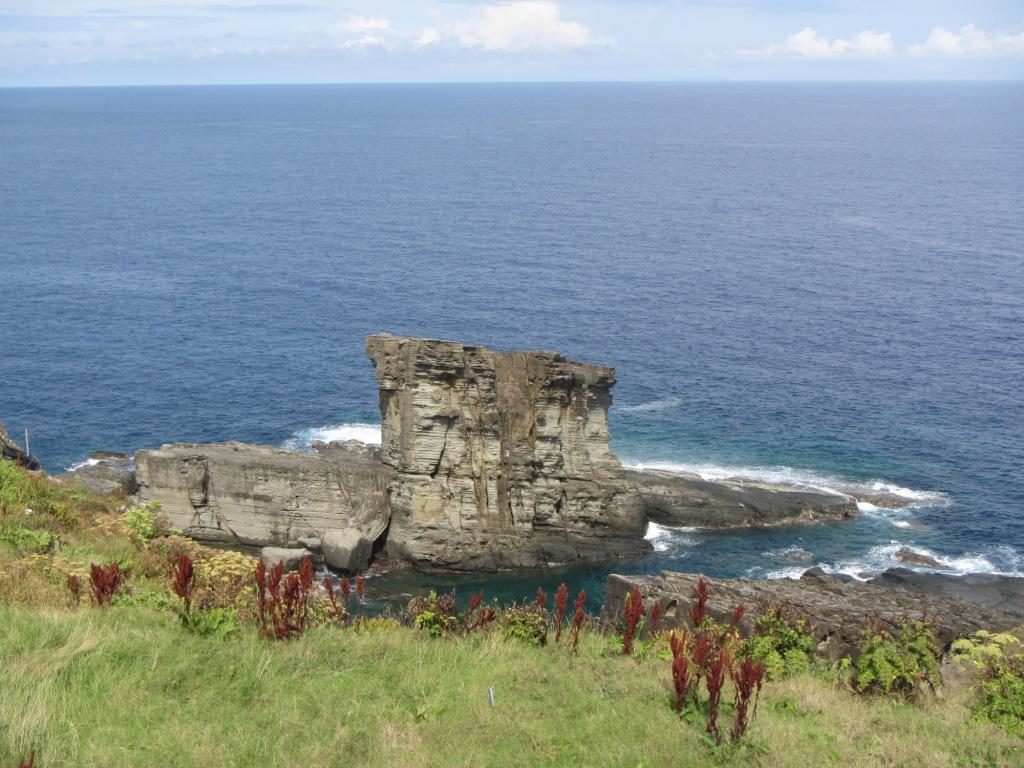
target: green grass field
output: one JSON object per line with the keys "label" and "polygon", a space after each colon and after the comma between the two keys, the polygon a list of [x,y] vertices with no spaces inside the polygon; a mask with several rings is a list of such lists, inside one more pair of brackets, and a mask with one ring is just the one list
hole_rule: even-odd
{"label": "green grass field", "polygon": [[[863,698],[809,675],[767,685],[744,754],[716,755],[703,743],[700,726],[684,722],[671,710],[668,662],[653,657],[643,661],[609,656],[607,639],[587,633],[576,658],[562,646],[535,647],[490,634],[461,639],[430,639],[409,628],[363,633],[325,626],[291,642],[270,642],[249,629],[226,639],[203,638],[183,630],[170,614],[137,607],[59,611],[0,606],[0,766],[14,766],[34,748],[40,768],[63,766],[553,766],[700,766],[715,762],[772,766],[1024,766],[1024,744],[993,726],[971,721],[963,690],[947,690],[943,698],[915,705]],[[495,690],[495,708],[489,705],[487,688]]]}

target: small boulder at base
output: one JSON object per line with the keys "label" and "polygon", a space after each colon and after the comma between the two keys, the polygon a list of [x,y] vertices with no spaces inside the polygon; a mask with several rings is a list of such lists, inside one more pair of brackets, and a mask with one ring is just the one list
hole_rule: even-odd
{"label": "small boulder at base", "polygon": [[907,547],[901,547],[895,554],[894,558],[903,563],[936,569],[940,569],[948,567],[948,565],[928,555],[916,551]]}
{"label": "small boulder at base", "polygon": [[372,552],[372,541],[356,529],[333,529],[325,532],[322,538],[321,543],[324,558],[326,563],[330,568],[341,571],[354,572],[363,570],[368,567]]}
{"label": "small boulder at base", "polygon": [[321,542],[321,538],[318,536],[305,536],[298,539],[299,546],[318,554],[322,553]]}
{"label": "small boulder at base", "polygon": [[285,571],[291,571],[298,570],[303,560],[307,557],[312,557],[312,553],[308,550],[303,548],[291,548],[265,547],[260,550],[260,559],[268,569],[273,568],[279,562],[283,562]]}

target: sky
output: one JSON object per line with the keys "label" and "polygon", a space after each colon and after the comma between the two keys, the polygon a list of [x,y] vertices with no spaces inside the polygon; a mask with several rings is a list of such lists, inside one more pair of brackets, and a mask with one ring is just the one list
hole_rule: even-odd
{"label": "sky", "polygon": [[450,2],[399,0],[67,0],[0,0],[0,86],[136,85],[147,84],[699,80],[897,80],[1024,79],[1024,0],[776,0],[457,0]]}

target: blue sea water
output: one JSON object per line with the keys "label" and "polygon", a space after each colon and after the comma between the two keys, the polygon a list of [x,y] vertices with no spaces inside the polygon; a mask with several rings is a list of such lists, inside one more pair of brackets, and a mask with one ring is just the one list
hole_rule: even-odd
{"label": "blue sea water", "polygon": [[[364,335],[383,330],[521,349],[544,348],[617,368],[612,446],[624,461],[793,480],[826,487],[894,486],[916,502],[901,512],[869,509],[856,522],[734,534],[654,530],[656,554],[612,570],[653,571],[666,567],[723,575],[779,576],[808,567],[787,559],[787,548],[800,547],[829,568],[853,573],[886,567],[900,544],[937,555],[954,571],[1024,572],[1024,84],[649,84],[242,87],[0,90],[0,418],[16,433],[31,428],[34,452],[58,471],[98,449],[129,451],[172,441],[238,440],[299,446],[317,435],[367,434],[378,420],[375,380],[362,346]],[[564,576],[598,589],[606,566],[548,574],[553,585]],[[513,593],[540,579],[534,574],[482,580]]]}

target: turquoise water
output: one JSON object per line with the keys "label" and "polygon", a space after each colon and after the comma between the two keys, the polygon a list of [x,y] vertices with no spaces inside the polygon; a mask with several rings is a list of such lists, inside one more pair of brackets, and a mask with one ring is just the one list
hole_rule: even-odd
{"label": "turquoise water", "polygon": [[[5,310],[0,332],[0,416],[14,432],[31,427],[34,450],[52,471],[73,464],[95,449],[130,450],[172,441],[238,440],[302,446],[315,436],[369,434],[377,421],[375,381],[361,341],[376,330],[457,339],[505,348],[544,348],[617,368],[612,446],[626,463],[656,463],[850,488],[880,483],[902,488],[916,503],[900,513],[866,509],[858,522],[738,534],[661,531],[654,556],[615,570],[686,569],[721,575],[779,576],[807,566],[787,559],[786,548],[798,545],[831,569],[859,572],[888,566],[899,543],[946,558],[952,571],[1024,572],[1024,395],[1024,86],[1017,84],[879,85],[662,85],[280,87],[0,90],[0,288]],[[537,575],[484,578],[505,595],[533,594]],[[568,571],[570,581],[598,588],[606,568]]]}

